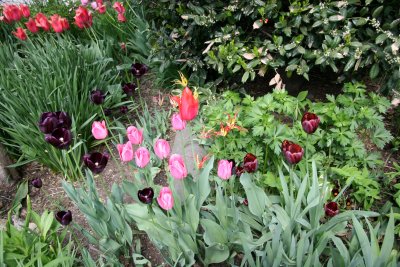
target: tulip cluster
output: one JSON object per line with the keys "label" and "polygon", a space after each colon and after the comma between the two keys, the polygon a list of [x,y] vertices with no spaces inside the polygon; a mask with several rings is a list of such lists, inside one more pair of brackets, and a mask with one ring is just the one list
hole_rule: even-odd
{"label": "tulip cluster", "polygon": [[66,149],[72,141],[72,134],[70,129],[71,127],[71,120],[69,116],[66,112],[59,111],[55,112],[45,112],[40,116],[39,123],[39,130],[45,134],[45,140],[52,145],[60,149]]}
{"label": "tulip cluster", "polygon": [[125,12],[125,8],[124,8],[122,3],[120,2],[115,2],[113,6],[113,7],[117,12],[118,13],[117,17],[118,21],[122,22],[126,22],[126,18],[124,14]]}

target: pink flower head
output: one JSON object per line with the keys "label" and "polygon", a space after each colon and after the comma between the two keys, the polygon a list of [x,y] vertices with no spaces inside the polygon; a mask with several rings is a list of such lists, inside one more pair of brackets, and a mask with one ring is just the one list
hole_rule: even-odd
{"label": "pink flower head", "polygon": [[11,33],[19,39],[22,40],[26,40],[27,38],[27,36],[25,30],[20,27],[18,27],[15,32],[13,32]]}
{"label": "pink flower head", "polygon": [[95,2],[91,2],[91,5],[92,9],[96,10],[98,6],[97,2],[93,1]]}
{"label": "pink flower head", "polygon": [[134,154],[131,142],[129,141],[125,144],[118,144],[117,146],[117,150],[118,150],[121,161],[126,162],[133,160]]}
{"label": "pink flower head", "polygon": [[101,14],[104,14],[106,11],[106,6],[104,5],[102,0],[96,0],[97,6],[96,10]]}
{"label": "pink flower head", "polygon": [[50,29],[50,24],[46,16],[42,13],[37,13],[35,19],[36,25],[40,28],[41,28],[45,31],[49,31]]}
{"label": "pink flower head", "polygon": [[93,18],[91,13],[85,7],[81,6],[75,11],[76,14],[74,18],[75,20],[75,24],[80,28],[88,28],[92,26],[92,22]]}
{"label": "pink flower head", "polygon": [[132,144],[141,144],[143,140],[143,130],[140,130],[135,127],[135,126],[129,126],[127,129],[127,136],[129,140]]}
{"label": "pink flower head", "polygon": [[50,22],[53,29],[56,33],[60,33],[64,31],[63,26],[61,21],[61,17],[57,14],[54,15],[50,17]]}
{"label": "pink flower head", "polygon": [[3,13],[4,17],[7,22],[19,21],[21,19],[22,15],[22,13],[18,6],[14,5],[4,5],[3,8]]}
{"label": "pink flower head", "polygon": [[103,120],[102,122],[96,121],[93,122],[92,127],[92,133],[95,139],[100,140],[105,139],[108,135],[108,131],[106,127],[105,121]]}
{"label": "pink flower head", "polygon": [[218,175],[221,179],[225,180],[229,179],[232,175],[232,168],[233,162],[231,162],[227,160],[220,160],[218,163]]}
{"label": "pink flower head", "polygon": [[170,152],[170,147],[169,142],[163,139],[158,139],[155,144],[154,147],[155,154],[161,159],[167,158]]}
{"label": "pink flower head", "polygon": [[119,22],[126,22],[126,16],[125,18],[124,14],[120,13],[118,13],[117,18]]}
{"label": "pink flower head", "polygon": [[113,6],[113,8],[119,13],[123,13],[121,14],[125,13],[125,8],[124,8],[122,3],[120,2],[115,2]]}
{"label": "pink flower head", "polygon": [[63,30],[68,30],[70,27],[68,20],[65,18],[61,18],[60,21],[63,28]]}
{"label": "pink flower head", "polygon": [[185,129],[186,125],[186,122],[183,120],[182,119],[179,113],[174,113],[171,118],[171,123],[174,130],[176,131]]}
{"label": "pink flower head", "polygon": [[150,154],[148,150],[144,147],[139,147],[135,152],[135,161],[137,166],[141,168],[143,168],[149,163],[150,159]]}
{"label": "pink flower head", "polygon": [[35,19],[30,18],[25,24],[27,28],[30,32],[34,33],[38,32],[39,29],[38,28],[35,21],[33,20]]}
{"label": "pink flower head", "polygon": [[165,210],[171,210],[174,205],[174,198],[171,189],[168,187],[163,187],[160,191],[160,193],[158,197],[157,196],[157,201],[160,207]]}
{"label": "pink flower head", "polygon": [[30,17],[30,10],[28,6],[24,4],[20,4],[19,7],[19,8],[21,12],[23,17],[27,18]]}
{"label": "pink flower head", "polygon": [[184,161],[181,155],[177,154],[172,154],[169,160],[169,169],[171,173],[172,176],[176,179],[184,179],[187,175],[188,174],[187,171]]}
{"label": "pink flower head", "polygon": [[90,0],[81,0],[81,5],[84,6],[88,5],[89,1]]}

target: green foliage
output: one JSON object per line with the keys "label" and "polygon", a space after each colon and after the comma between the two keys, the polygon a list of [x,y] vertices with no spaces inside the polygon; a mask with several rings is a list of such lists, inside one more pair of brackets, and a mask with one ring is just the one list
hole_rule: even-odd
{"label": "green foliage", "polygon": [[167,64],[178,61],[195,71],[202,69],[212,68],[227,79],[234,77],[232,73],[238,73],[243,83],[254,79],[257,74],[262,76],[270,69],[283,69],[290,77],[294,72],[308,80],[310,70],[316,68],[341,74],[350,74],[355,71],[369,72],[370,79],[379,78],[387,82],[386,89],[391,90],[399,87],[399,56],[398,51],[400,44],[398,25],[399,21],[396,12],[398,5],[396,0],[385,1],[381,0],[372,0],[362,4],[358,1],[279,1],[275,0],[261,1],[170,1],[154,2],[149,3],[149,19],[156,20],[156,35],[161,37],[154,48],[162,57]]}
{"label": "green foliage", "polygon": [[0,266],[74,266],[75,258],[75,252],[72,241],[66,239],[67,229],[61,230],[61,226],[56,220],[53,212],[45,211],[40,215],[31,210],[31,206],[29,196],[27,196],[27,201],[28,205],[26,218],[24,224],[19,226],[12,224],[10,211],[5,231],[4,229],[0,231]]}
{"label": "green foliage", "polygon": [[[1,46],[0,61],[3,67],[0,71],[0,96],[2,100],[0,106],[0,124],[2,128],[2,141],[19,159],[18,163],[22,164],[28,161],[36,160],[73,179],[82,176],[80,168],[81,164],[81,157],[91,143],[91,123],[97,114],[101,114],[100,107],[90,102],[89,97],[91,91],[98,88],[108,93],[104,106],[111,106],[120,101],[121,95],[119,85],[114,86],[117,74],[112,67],[112,59],[108,57],[110,50],[106,43],[92,43],[88,45],[75,45],[69,39],[51,38],[45,42],[27,43],[16,52],[11,47]],[[73,141],[68,150],[61,151],[45,142],[43,133],[39,131],[38,124],[41,113],[50,111],[65,111],[71,116]]]}

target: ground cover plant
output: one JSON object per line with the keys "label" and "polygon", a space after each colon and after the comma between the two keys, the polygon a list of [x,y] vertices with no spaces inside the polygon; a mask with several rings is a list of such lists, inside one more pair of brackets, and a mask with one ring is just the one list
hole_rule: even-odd
{"label": "ground cover plant", "polygon": [[[164,266],[396,266],[399,262],[399,192],[398,129],[392,126],[398,112],[398,18],[396,2],[375,0],[320,3],[315,1],[252,1],[248,2],[220,1],[104,2],[100,0],[62,3],[53,1],[1,6],[0,24],[0,107],[0,139],[16,162],[11,167],[38,161],[44,164],[32,169],[29,164],[14,200],[0,215],[7,215],[5,228],[0,231],[0,265],[25,266],[148,266],[160,258]],[[342,80],[356,77],[365,81],[342,83],[343,90],[320,99],[311,91],[294,92],[286,90],[282,79],[298,75],[311,80],[309,75],[316,67],[325,75],[335,74]],[[258,97],[247,94],[247,83],[258,75],[274,75],[270,84],[276,88]],[[63,176],[54,184],[54,176],[40,176],[49,167]],[[31,199],[37,202],[38,212],[33,212]],[[153,246],[157,256],[145,254]],[[379,93],[386,88],[391,100]],[[371,78],[380,83],[371,85]],[[240,80],[244,86],[234,86]]]}

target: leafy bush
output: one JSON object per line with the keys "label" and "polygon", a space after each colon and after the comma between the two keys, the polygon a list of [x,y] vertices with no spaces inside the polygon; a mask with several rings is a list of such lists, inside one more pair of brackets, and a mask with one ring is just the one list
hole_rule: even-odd
{"label": "leafy bush", "polygon": [[28,205],[27,214],[24,224],[18,227],[11,224],[11,213],[10,211],[5,231],[0,229],[0,266],[74,266],[75,258],[75,252],[72,241],[66,238],[67,232],[67,228],[61,231],[60,230],[61,225],[56,221],[53,212],[44,211],[41,216],[31,210],[30,201],[28,195],[27,200]]}
{"label": "leafy bush", "polygon": [[[81,164],[81,157],[91,143],[91,122],[101,110],[99,106],[94,105],[89,98],[91,91],[98,88],[108,93],[105,104],[110,107],[121,100],[120,85],[113,86],[117,78],[116,73],[109,55],[110,50],[106,43],[92,43],[88,45],[75,45],[67,39],[59,37],[36,43],[28,43],[16,51],[6,46],[1,46],[0,61],[3,67],[0,71],[0,96],[2,100],[0,106],[2,134],[2,141],[19,159],[20,164],[30,161],[36,160],[72,178],[82,176],[80,168]],[[72,120],[72,129],[73,141],[67,150],[60,150],[45,142],[44,134],[40,132],[38,124],[41,113],[63,111],[68,113]]]}
{"label": "leafy bush", "polygon": [[212,68],[227,79],[233,78],[232,73],[240,72],[243,82],[255,78],[257,73],[262,76],[270,69],[282,69],[289,75],[296,73],[308,79],[310,70],[316,67],[337,73],[349,75],[354,71],[369,71],[369,76],[373,79],[378,77],[386,82],[386,89],[399,88],[399,48],[400,44],[398,26],[400,22],[397,15],[398,5],[397,1],[369,0],[362,4],[357,0],[324,2],[316,1],[252,1],[248,2],[234,1],[166,1],[149,4],[152,9],[149,18],[156,20],[159,30],[156,35],[162,37],[155,47],[165,62],[164,64],[182,62],[184,67],[188,67],[195,71],[201,69]]}

